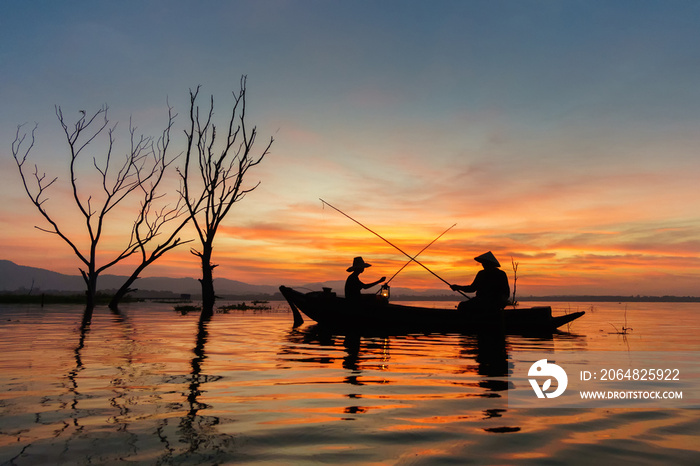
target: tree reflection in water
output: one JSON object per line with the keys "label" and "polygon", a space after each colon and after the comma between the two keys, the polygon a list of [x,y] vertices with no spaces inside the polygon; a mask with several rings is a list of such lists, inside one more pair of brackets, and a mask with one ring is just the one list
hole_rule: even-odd
{"label": "tree reflection in water", "polygon": [[[109,405],[118,411],[107,420],[120,434],[119,441],[124,446],[129,446],[126,458],[132,455],[139,456],[144,445],[137,446],[141,433],[131,433],[130,428],[138,428],[141,419],[152,417],[156,420],[156,436],[165,451],[153,457],[153,464],[189,463],[193,464],[216,463],[225,458],[230,459],[233,452],[233,436],[218,432],[219,417],[202,414],[211,406],[201,401],[206,383],[222,379],[205,373],[206,347],[211,316],[200,317],[196,326],[195,342],[189,366],[191,371],[185,376],[167,376],[163,382],[167,385],[175,383],[184,383],[183,403],[171,403],[167,405],[167,410],[184,413],[178,417],[142,411],[149,406],[154,406],[150,400],[150,394],[142,398],[140,377],[149,375],[138,372],[138,363],[134,364],[132,352],[137,345],[133,335],[134,330],[127,316],[117,309],[112,309],[113,321],[123,328],[122,336],[126,341],[126,350],[118,356],[125,359],[124,364],[114,364],[119,373],[110,380],[110,390]],[[98,431],[92,431],[90,427],[81,425],[80,420],[87,416],[97,416],[93,409],[79,406],[79,402],[87,397],[79,391],[80,375],[86,368],[83,362],[83,353],[90,330],[92,312],[86,309],[79,329],[78,342],[73,351],[75,366],[66,374],[67,386],[70,398],[70,422],[63,421],[64,426],[55,433],[55,437],[67,433],[64,451],[75,449],[74,441],[80,442],[82,438],[91,444],[90,460],[100,461],[100,444],[105,440]],[[172,419],[177,419],[177,425],[169,425]],[[137,408],[133,414],[131,408]]]}
{"label": "tree reflection in water", "polygon": [[[76,433],[82,432],[83,428],[80,424],[80,411],[78,405],[79,401],[82,397],[79,391],[78,380],[78,376],[84,369],[81,353],[85,345],[86,338],[89,333],[91,321],[93,313],[92,309],[86,308],[83,313],[81,324],[79,328],[79,335],[78,342],[73,352],[75,363],[75,367],[66,374],[66,378],[68,382],[67,388],[71,398],[70,407],[71,412],[70,417],[72,419],[71,424],[63,420],[63,427],[55,431],[55,437],[59,437],[63,432],[72,427],[74,428]],[[68,437],[66,441],[66,450],[72,437]],[[39,414],[35,422],[40,423]]]}
{"label": "tree reflection in water", "polygon": [[[62,426],[54,429],[52,437],[57,438],[66,435],[63,450],[68,451],[71,441],[85,429],[80,422],[82,416],[79,403],[84,397],[79,390],[79,375],[85,368],[82,359],[82,352],[85,346],[86,339],[89,334],[93,312],[92,308],[86,308],[83,312],[81,323],[78,329],[78,340],[73,352],[74,366],[65,376],[66,381],[65,387],[68,393],[69,403],[59,401],[59,410],[69,407],[70,411],[66,419],[59,419]],[[25,455],[27,451],[31,451],[32,443],[28,443],[17,455],[9,460],[8,464],[13,464]],[[52,423],[43,419],[44,413],[36,412],[34,422],[38,424]],[[51,396],[45,396],[42,400],[42,405],[51,406]],[[56,396],[60,400],[62,395]]]}
{"label": "tree reflection in water", "polygon": [[198,321],[195,345],[193,349],[193,357],[190,362],[190,372],[187,383],[187,391],[185,395],[187,412],[180,418],[176,432],[180,443],[185,445],[184,449],[172,444],[168,438],[167,431],[167,419],[163,419],[163,424],[157,428],[158,435],[168,452],[159,458],[157,464],[168,464],[172,462],[211,462],[215,464],[225,458],[231,458],[234,438],[230,435],[219,433],[217,427],[220,423],[219,417],[207,415],[200,413],[212,407],[199,399],[204,394],[203,385],[221,379],[221,376],[214,376],[203,373],[204,362],[207,358],[205,349],[208,338],[208,326],[212,317],[206,313],[202,313]]}

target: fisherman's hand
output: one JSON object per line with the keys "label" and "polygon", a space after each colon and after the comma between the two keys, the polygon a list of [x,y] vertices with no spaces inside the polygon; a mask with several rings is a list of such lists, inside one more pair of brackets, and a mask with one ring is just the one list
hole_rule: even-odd
{"label": "fisherman's hand", "polygon": [[385,281],[386,279],[386,277],[381,277],[379,281],[380,283]]}
{"label": "fisherman's hand", "polygon": [[460,287],[460,286],[455,284],[451,284],[450,287],[452,291],[458,291]]}

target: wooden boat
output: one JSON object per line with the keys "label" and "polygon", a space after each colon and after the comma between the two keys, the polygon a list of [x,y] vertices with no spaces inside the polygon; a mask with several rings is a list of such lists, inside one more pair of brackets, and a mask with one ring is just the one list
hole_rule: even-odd
{"label": "wooden boat", "polygon": [[584,315],[584,311],[553,317],[550,306],[543,306],[484,312],[462,312],[455,309],[439,309],[393,304],[378,296],[370,295],[358,302],[352,302],[341,297],[327,288],[322,291],[303,293],[281,285],[280,290],[292,309],[296,326],[303,323],[302,313],[319,324],[345,330],[375,330],[409,332],[423,332],[446,331],[471,332],[486,330],[502,330],[508,333],[519,334],[531,334],[552,333],[562,326]]}

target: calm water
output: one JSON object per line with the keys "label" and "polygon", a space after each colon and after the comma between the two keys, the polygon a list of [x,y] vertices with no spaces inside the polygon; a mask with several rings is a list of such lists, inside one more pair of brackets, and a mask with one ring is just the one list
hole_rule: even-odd
{"label": "calm water", "polygon": [[[293,331],[290,311],[283,303],[272,303],[273,311],[218,314],[201,326],[197,314],[180,315],[168,304],[127,304],[120,316],[98,307],[89,325],[81,325],[82,311],[75,306],[0,306],[0,464],[306,464],[310,463],[389,464],[547,464],[608,462],[700,464],[700,409],[508,409],[508,355],[514,351],[700,351],[700,305],[694,304],[554,303],[555,313],[586,310],[588,314],[570,325],[570,333],[543,339],[509,336],[503,341],[486,341],[460,334],[352,338],[324,333],[308,322]],[[626,310],[628,335],[614,333],[625,325]]]}

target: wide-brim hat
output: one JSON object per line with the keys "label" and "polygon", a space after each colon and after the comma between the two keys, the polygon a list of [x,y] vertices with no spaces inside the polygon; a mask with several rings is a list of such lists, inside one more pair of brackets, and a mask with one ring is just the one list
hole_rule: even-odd
{"label": "wide-brim hat", "polygon": [[371,264],[364,262],[363,258],[361,257],[355,257],[353,260],[353,265],[347,269],[347,272],[357,271],[361,271],[365,269],[366,268],[371,267]]}
{"label": "wide-brim hat", "polygon": [[499,262],[490,250],[487,252],[478,256],[474,258],[474,260],[480,263],[489,263],[495,265],[496,267],[500,267],[501,266]]}

